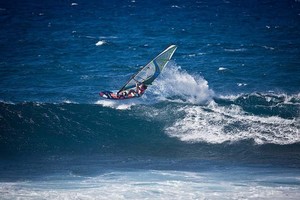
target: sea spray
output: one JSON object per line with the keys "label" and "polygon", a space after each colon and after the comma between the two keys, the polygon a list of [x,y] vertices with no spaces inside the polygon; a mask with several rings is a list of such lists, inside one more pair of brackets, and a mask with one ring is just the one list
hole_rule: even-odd
{"label": "sea spray", "polygon": [[170,63],[166,68],[157,81],[153,85],[152,87],[149,87],[149,91],[160,100],[166,100],[178,102],[183,102],[195,104],[205,104],[210,101],[211,101],[214,94],[213,90],[210,89],[208,83],[204,78],[192,75],[182,69],[174,63]]}

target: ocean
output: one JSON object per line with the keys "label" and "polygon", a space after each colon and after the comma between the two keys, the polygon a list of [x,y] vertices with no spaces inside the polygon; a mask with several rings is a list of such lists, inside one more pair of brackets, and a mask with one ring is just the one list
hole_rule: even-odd
{"label": "ocean", "polygon": [[[159,1],[141,0],[95,0],[21,1],[0,1],[0,199],[300,199],[300,0],[259,0],[247,1],[225,0],[163,0]],[[141,98],[119,101],[113,101],[101,98],[98,92],[107,90],[116,91],[140,68],[172,44],[178,46],[170,62]]]}

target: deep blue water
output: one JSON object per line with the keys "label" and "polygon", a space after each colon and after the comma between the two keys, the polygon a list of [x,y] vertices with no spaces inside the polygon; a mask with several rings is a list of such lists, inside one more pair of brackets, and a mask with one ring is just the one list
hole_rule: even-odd
{"label": "deep blue water", "polygon": [[[153,199],[241,199],[245,198],[256,199],[298,199],[300,186],[300,8],[300,1],[277,1],[273,0],[253,1],[176,1],[164,0],[159,2],[134,0],[128,1],[42,1],[0,1],[0,196],[5,199],[29,198],[66,199],[142,199],[146,197]],[[104,90],[118,90],[130,76],[171,44],[176,44],[178,48],[171,61],[160,76],[140,99],[115,102],[101,99],[97,93]]]}

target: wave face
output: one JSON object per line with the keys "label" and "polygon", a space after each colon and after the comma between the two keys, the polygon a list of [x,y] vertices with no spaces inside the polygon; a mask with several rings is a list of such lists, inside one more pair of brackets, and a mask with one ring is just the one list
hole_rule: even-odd
{"label": "wave face", "polygon": [[171,63],[158,79],[141,99],[119,101],[99,100],[92,104],[74,103],[67,101],[63,103],[36,103],[32,102],[16,103],[1,102],[1,131],[1,153],[5,155],[16,154],[55,153],[59,152],[70,153],[120,153],[168,156],[175,152],[181,156],[211,156],[202,152],[203,148],[210,148],[217,156],[224,155],[217,147],[224,146],[228,148],[241,148],[246,153],[257,146],[272,145],[292,148],[299,147],[300,139],[300,98],[299,94],[292,95],[268,93],[254,93],[225,96],[217,96],[203,77],[189,74],[174,63]]}
{"label": "wave face", "polygon": [[83,104],[63,103],[59,104],[37,103],[0,103],[1,120],[0,151],[3,156],[26,155],[82,154],[92,153],[100,155],[112,155],[147,156],[213,159],[229,159],[233,154],[236,159],[254,160],[267,155],[276,160],[280,159],[290,153],[288,157],[291,162],[298,156],[300,139],[299,132],[300,128],[299,121],[299,96],[293,96],[258,94],[253,94],[214,98],[205,104],[177,103],[174,99],[151,104],[130,104],[124,109],[119,109],[113,105],[109,107],[96,104]]}
{"label": "wave face", "polygon": [[287,163],[299,163],[294,160],[299,156],[300,140],[300,98],[299,94],[254,93],[231,95],[216,95],[202,76],[192,75],[182,69],[174,63],[169,63],[166,69],[147,91],[142,98],[122,101],[98,100],[93,103],[76,103],[69,100],[59,103],[40,103],[34,102],[12,103],[4,102],[0,103],[0,119],[1,123],[0,148],[1,155],[6,157],[22,155],[89,154],[101,155],[152,156],[166,158],[174,157],[179,158],[228,160],[233,159],[244,160],[248,162],[268,162],[267,156],[272,160]]}

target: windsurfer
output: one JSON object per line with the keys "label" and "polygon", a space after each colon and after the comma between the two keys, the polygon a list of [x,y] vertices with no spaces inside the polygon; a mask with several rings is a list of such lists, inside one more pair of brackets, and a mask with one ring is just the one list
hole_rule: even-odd
{"label": "windsurfer", "polygon": [[147,88],[147,86],[143,83],[136,82],[136,89],[134,90],[132,89],[127,92],[126,90],[124,91],[119,92],[117,93],[117,97],[121,98],[119,99],[130,97],[138,96],[142,96]]}
{"label": "windsurfer", "polygon": [[143,83],[138,84],[138,82],[136,82],[136,94],[137,92],[138,96],[142,96],[147,88],[147,86]]}

